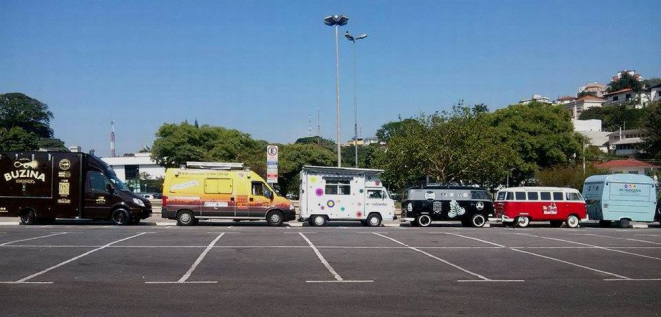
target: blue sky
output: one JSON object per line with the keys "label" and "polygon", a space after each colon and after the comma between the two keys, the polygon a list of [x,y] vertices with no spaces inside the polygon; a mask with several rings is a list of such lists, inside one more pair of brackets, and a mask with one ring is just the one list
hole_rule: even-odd
{"label": "blue sky", "polygon": [[[239,129],[261,139],[286,143],[308,135],[308,117],[312,114],[315,133],[317,107],[321,108],[322,136],[335,139],[335,70],[333,29],[322,24],[324,16],[345,13],[351,20],[340,32],[368,33],[370,37],[358,43],[358,85],[359,117],[363,136],[371,136],[384,122],[445,109],[462,98],[466,104],[485,103],[495,110],[536,93],[551,97],[575,94],[578,86],[590,81],[606,82],[620,69],[635,69],[646,78],[661,77],[660,1],[385,1],[49,1],[0,0],[0,92],[23,92],[48,104],[54,113],[53,127],[56,135],[70,145],[81,145],[85,151],[95,148],[97,155],[109,155],[109,123],[112,116],[116,121],[117,153],[133,152],[152,142],[160,124],[187,121]],[[340,44],[342,119],[342,140],[353,137],[352,45],[342,37]]]}

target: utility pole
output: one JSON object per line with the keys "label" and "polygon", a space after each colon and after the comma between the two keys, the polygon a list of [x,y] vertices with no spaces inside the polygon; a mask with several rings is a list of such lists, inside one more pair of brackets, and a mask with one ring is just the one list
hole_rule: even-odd
{"label": "utility pole", "polygon": [[329,16],[324,19],[324,23],[329,26],[334,26],[335,30],[336,72],[336,139],[337,147],[338,167],[341,167],[341,145],[340,122],[340,99],[339,64],[339,26],[347,25],[349,18],[342,15],[332,15],[334,16]]}

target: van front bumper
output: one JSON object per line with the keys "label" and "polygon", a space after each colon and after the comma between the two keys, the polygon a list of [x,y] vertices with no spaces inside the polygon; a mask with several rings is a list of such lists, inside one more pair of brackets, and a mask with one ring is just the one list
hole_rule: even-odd
{"label": "van front bumper", "polygon": [[285,221],[297,220],[296,219],[296,214],[295,210],[285,210],[284,212],[283,210],[284,220]]}

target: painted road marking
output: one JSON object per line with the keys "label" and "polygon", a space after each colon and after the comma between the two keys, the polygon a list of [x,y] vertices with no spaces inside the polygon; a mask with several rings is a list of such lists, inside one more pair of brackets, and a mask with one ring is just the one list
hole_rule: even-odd
{"label": "painted road marking", "polygon": [[67,234],[69,232],[62,232],[58,233],[55,233],[47,235],[30,238],[18,240],[7,242],[0,244],[0,246],[4,246],[18,242],[30,241],[33,240],[45,238],[54,236]]}
{"label": "painted road marking", "polygon": [[509,248],[514,251],[531,255],[539,257],[570,265],[588,270],[599,273],[603,274],[617,277],[618,279],[625,280],[630,280],[630,278],[620,275],[613,273],[608,272],[601,270],[592,268],[582,265],[563,260],[548,256],[538,254],[527,251],[522,250],[513,248]]}
{"label": "painted road marking", "polygon": [[495,243],[488,241],[472,237],[462,235],[453,233],[446,233],[444,234],[455,236],[473,240],[496,246],[498,247],[505,248],[506,246]]}
{"label": "painted road marking", "polygon": [[196,268],[202,261],[217,242],[225,233],[223,232],[218,235],[205,249],[196,260],[186,273],[176,282],[146,282],[146,284],[180,284],[185,283],[206,284],[210,284],[217,283],[217,281],[203,281],[187,282],[188,278],[189,278]]}
{"label": "painted road marking", "polygon": [[657,242],[650,241],[637,239],[630,238],[626,238],[610,236],[597,234],[581,234],[579,235],[592,236],[603,237],[615,239],[632,241],[636,242],[649,243],[647,244],[661,245],[661,243]]}
{"label": "painted road marking", "polygon": [[105,249],[114,244],[128,240],[145,234],[147,232],[143,232],[138,234],[125,238],[109,243],[105,245],[89,251],[58,264],[50,267],[44,270],[21,279],[15,282],[1,282],[4,283],[19,284],[27,282],[29,280],[46,273],[50,271],[75,261],[79,259],[95,252]]}
{"label": "painted road marking", "polygon": [[539,238],[557,241],[590,247],[604,250],[626,254],[645,258],[661,261],[661,258],[634,253],[621,250],[604,247],[578,242],[567,240],[549,237],[545,237],[532,235],[528,234],[521,234],[524,235],[531,236]]}
{"label": "painted road marking", "polygon": [[376,235],[390,240],[406,247],[410,249],[428,256],[436,260],[446,264],[478,278],[480,280],[458,280],[458,282],[522,282],[525,280],[493,280],[471,271],[463,268],[446,260],[442,259],[422,250],[418,248],[412,247],[404,243],[392,238],[378,233],[373,233]]}
{"label": "painted road marking", "polygon": [[373,280],[357,280],[349,281],[345,280],[337,273],[323,256],[321,253],[310,240],[306,237],[304,233],[300,232],[299,231],[299,235],[305,240],[315,253],[321,262],[334,277],[336,281],[305,281],[308,283],[366,283],[373,282]]}

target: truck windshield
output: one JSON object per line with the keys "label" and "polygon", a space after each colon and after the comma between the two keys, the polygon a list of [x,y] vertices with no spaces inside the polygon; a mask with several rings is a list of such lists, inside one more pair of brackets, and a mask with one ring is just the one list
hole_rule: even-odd
{"label": "truck windshield", "polygon": [[122,191],[130,191],[130,189],[119,179],[117,177],[115,173],[111,171],[108,176],[109,178],[118,189]]}

